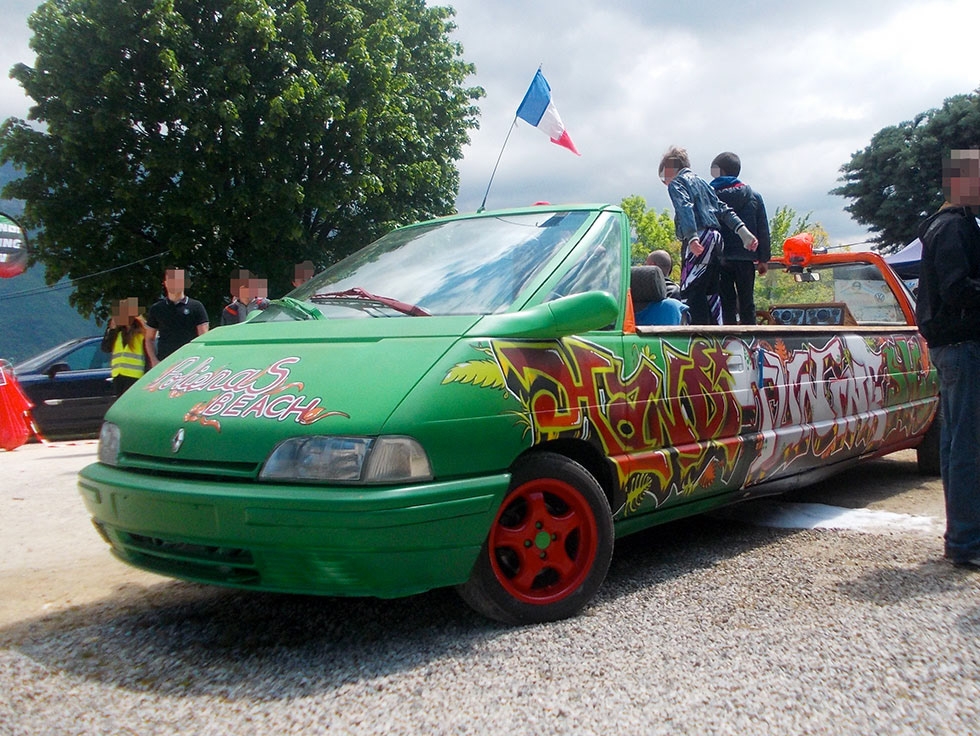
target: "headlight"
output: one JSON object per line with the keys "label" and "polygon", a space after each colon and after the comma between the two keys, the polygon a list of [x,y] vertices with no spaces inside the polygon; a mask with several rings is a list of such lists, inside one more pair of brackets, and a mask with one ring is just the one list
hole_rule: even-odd
{"label": "headlight", "polygon": [[426,453],[416,440],[403,436],[357,437],[333,436],[310,436],[293,438],[280,443],[269,456],[258,476],[263,480],[312,481],[327,481],[349,483],[388,483],[431,480],[431,469]]}
{"label": "headlight", "polygon": [[101,463],[115,467],[118,463],[118,458],[121,434],[118,426],[112,423],[104,422],[101,428],[98,449],[98,459]]}

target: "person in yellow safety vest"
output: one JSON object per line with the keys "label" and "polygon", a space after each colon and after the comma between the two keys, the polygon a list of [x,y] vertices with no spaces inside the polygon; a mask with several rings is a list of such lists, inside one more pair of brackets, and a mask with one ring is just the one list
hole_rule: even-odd
{"label": "person in yellow safety vest", "polygon": [[140,306],[137,297],[129,297],[115,302],[112,307],[112,314],[100,348],[111,355],[111,373],[113,386],[116,396],[120,396],[145,373],[145,334],[146,326],[140,315]]}

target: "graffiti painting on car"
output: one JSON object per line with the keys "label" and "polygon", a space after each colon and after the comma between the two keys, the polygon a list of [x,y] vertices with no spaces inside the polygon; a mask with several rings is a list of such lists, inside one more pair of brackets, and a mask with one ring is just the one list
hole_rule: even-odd
{"label": "graffiti painting on car", "polygon": [[494,340],[479,348],[486,357],[454,366],[444,380],[503,390],[519,404],[515,414],[533,445],[573,438],[596,443],[616,467],[618,485],[613,498],[617,518],[652,510],[667,503],[759,483],[773,476],[858,456],[882,441],[894,443],[921,433],[931,416],[929,380],[934,380],[921,339],[828,335],[809,342],[802,338],[767,340],[736,337],[639,341],[631,369],[613,351],[577,337],[556,340]]}

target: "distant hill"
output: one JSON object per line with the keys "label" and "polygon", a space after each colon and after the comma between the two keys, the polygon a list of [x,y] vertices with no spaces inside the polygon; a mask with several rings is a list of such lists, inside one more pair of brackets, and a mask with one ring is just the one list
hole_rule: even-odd
{"label": "distant hill", "polygon": [[[0,357],[13,362],[20,361],[71,338],[100,334],[101,329],[93,319],[84,319],[67,303],[71,290],[66,281],[49,288],[44,284],[44,266],[36,265],[20,276],[0,280]],[[16,218],[23,212],[23,202],[0,199],[0,210]],[[0,167],[0,190],[9,181],[17,177],[17,171],[9,164]]]}
{"label": "distant hill", "polygon": [[71,289],[67,281],[50,288],[44,285],[43,266],[37,265],[18,277],[0,280],[0,357],[16,363],[71,338],[100,334],[102,330],[93,319],[84,319],[67,303]]}

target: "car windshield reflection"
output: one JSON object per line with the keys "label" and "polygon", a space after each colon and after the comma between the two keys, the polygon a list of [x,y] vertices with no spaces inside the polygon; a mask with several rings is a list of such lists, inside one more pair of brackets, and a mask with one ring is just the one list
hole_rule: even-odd
{"label": "car windshield reflection", "polygon": [[23,374],[37,372],[43,369],[56,358],[62,356],[67,355],[71,348],[84,342],[82,339],[79,339],[60,344],[34,356],[14,365],[14,371],[18,374]]}
{"label": "car windshield reflection", "polygon": [[[339,318],[366,316],[404,316],[409,313],[438,316],[495,314],[507,310],[523,290],[584,225],[592,213],[588,211],[537,211],[525,214],[444,221],[396,230],[331,267],[291,293],[290,298],[315,303],[325,316]],[[376,309],[351,308],[351,301],[332,303],[331,295],[356,291],[384,295],[388,304],[378,300]],[[271,321],[284,319],[283,310],[272,307],[253,321]],[[417,312],[396,308],[397,303],[417,307]]]}

